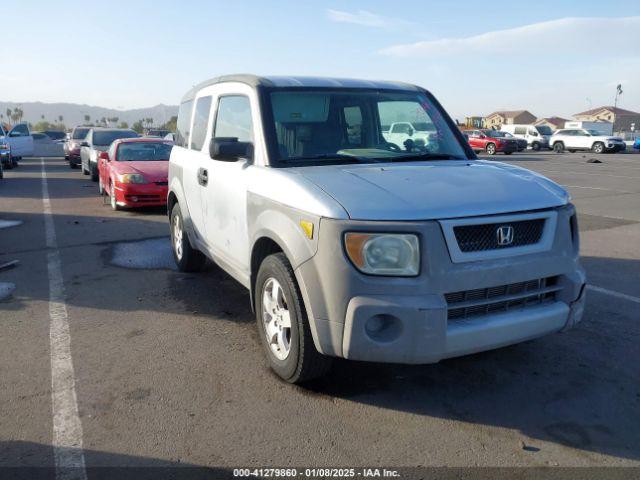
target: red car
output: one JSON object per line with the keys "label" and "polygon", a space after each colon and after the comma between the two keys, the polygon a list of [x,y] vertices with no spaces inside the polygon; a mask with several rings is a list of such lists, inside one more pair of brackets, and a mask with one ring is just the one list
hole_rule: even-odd
{"label": "red car", "polygon": [[100,195],[109,195],[111,206],[115,211],[123,207],[133,208],[149,206],[166,206],[168,187],[168,171],[169,159],[173,143],[155,138],[128,138],[114,141],[108,151],[100,153],[98,164],[99,182],[98,180]]}
{"label": "red car", "polygon": [[483,151],[490,155],[494,155],[498,152],[503,152],[506,156],[518,150],[518,144],[516,139],[507,138],[502,136],[494,135],[494,130],[488,129],[482,129],[480,130],[471,130],[463,132],[468,136],[468,143],[474,151],[478,152]]}

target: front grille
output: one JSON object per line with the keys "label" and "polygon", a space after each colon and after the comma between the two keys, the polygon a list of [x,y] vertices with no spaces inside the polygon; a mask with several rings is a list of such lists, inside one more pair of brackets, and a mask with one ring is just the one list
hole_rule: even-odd
{"label": "front grille", "polygon": [[555,301],[556,294],[561,288],[558,283],[558,276],[492,287],[449,293],[444,295],[448,306],[448,319],[453,320],[504,312],[515,309],[529,307]]}
{"label": "front grille", "polygon": [[[544,218],[500,223],[455,226],[453,230],[461,252],[473,252],[515,247],[535,244],[540,241],[544,228],[545,222]],[[499,245],[498,230],[502,226],[513,227],[513,237],[512,242],[507,245]]]}

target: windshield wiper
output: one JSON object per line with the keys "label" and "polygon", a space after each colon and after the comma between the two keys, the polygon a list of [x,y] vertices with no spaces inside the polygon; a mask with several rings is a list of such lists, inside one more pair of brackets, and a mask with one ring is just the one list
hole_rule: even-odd
{"label": "windshield wiper", "polygon": [[395,162],[398,161],[430,160],[467,160],[466,158],[450,154],[440,153],[421,153],[417,154],[413,154],[405,155],[397,157],[391,157],[384,160]]}
{"label": "windshield wiper", "polygon": [[336,153],[332,154],[320,154],[308,156],[289,157],[280,161],[284,163],[308,162],[320,160],[346,161],[350,163],[372,163],[377,161],[377,160],[370,158],[351,155],[345,154]]}

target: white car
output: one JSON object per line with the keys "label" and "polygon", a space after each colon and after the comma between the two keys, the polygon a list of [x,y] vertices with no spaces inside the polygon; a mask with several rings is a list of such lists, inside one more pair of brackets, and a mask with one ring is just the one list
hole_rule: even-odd
{"label": "white car", "polygon": [[[418,130],[419,124],[414,124],[410,122],[395,122],[390,125],[389,131],[383,131],[382,134],[385,140],[391,144],[396,146],[399,148],[406,146],[406,142],[410,141],[416,147],[424,147],[434,143],[435,139],[435,131],[423,129],[424,130]],[[434,125],[427,123],[427,125]]]}
{"label": "white car", "polygon": [[599,132],[594,130],[580,129],[562,129],[557,131],[551,136],[550,144],[554,151],[559,152],[566,150],[573,152],[580,150],[590,150],[596,153],[625,151],[626,145],[622,138],[603,135]]}
{"label": "white car", "polygon": [[[362,361],[422,364],[508,345],[570,328],[581,320],[585,299],[585,275],[580,263],[576,212],[564,188],[533,172],[503,163],[478,160],[454,122],[426,89],[404,83],[300,77],[264,77],[232,75],[213,79],[196,86],[183,97],[178,114],[176,140],[169,163],[169,191],[167,199],[173,256],[180,271],[198,271],[209,257],[249,291],[260,337],[271,368],[287,382],[302,382],[325,373],[333,356]],[[436,141],[425,150],[412,145],[392,145],[385,139],[383,125],[420,114],[433,123]]]}
{"label": "white car", "polygon": [[14,126],[10,131],[6,132],[0,123],[0,160],[4,163],[5,168],[9,169],[18,166],[17,162],[23,157],[33,156],[34,150],[34,141],[28,126],[26,123],[21,123]]}

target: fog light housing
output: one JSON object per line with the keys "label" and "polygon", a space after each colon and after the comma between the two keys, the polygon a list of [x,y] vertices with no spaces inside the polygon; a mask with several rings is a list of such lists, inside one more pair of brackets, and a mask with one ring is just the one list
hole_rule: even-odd
{"label": "fog light housing", "polygon": [[396,317],[386,314],[378,314],[380,315],[375,315],[368,319],[365,324],[365,331],[368,337],[377,342],[391,342],[397,339],[400,335],[402,331],[402,322]]}

